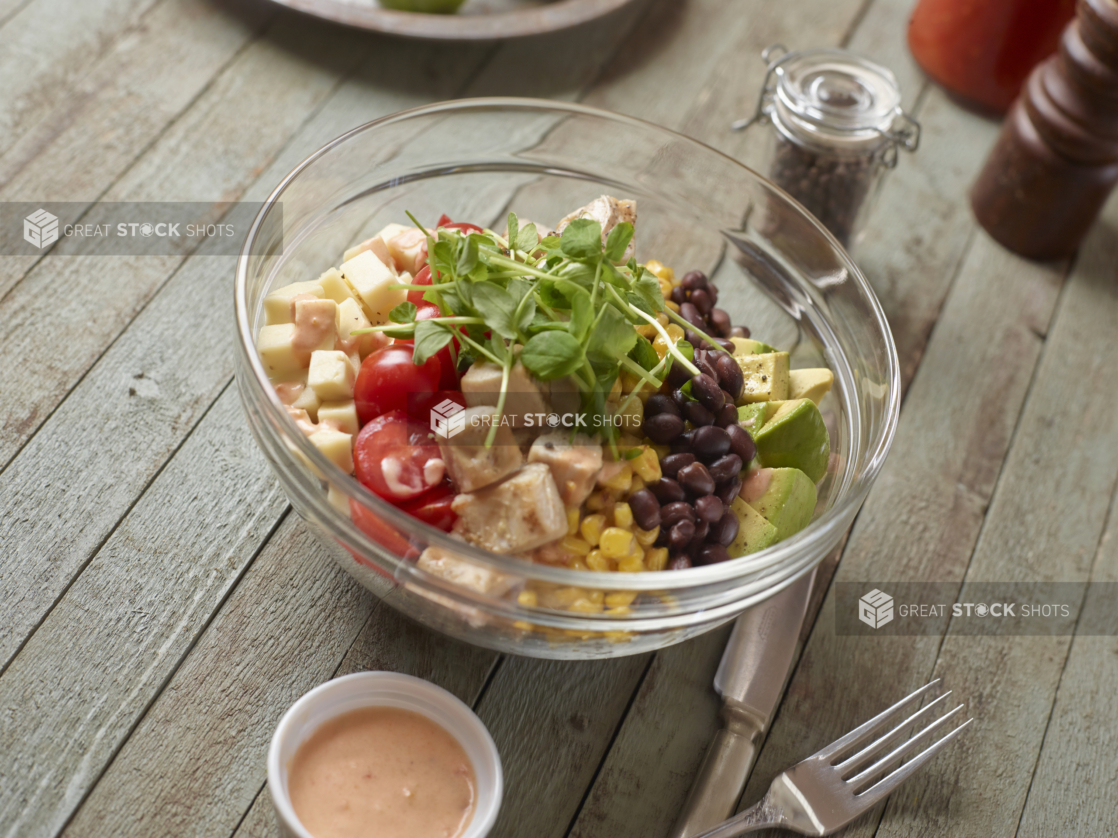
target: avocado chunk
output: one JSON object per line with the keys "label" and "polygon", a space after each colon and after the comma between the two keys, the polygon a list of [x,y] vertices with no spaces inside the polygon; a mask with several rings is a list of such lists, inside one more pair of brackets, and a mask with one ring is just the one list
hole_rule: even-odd
{"label": "avocado chunk", "polygon": [[746,404],[764,401],[780,401],[788,399],[789,385],[789,356],[787,352],[772,352],[753,355],[737,355],[733,356],[744,374],[744,384],[739,401]]}
{"label": "avocado chunk", "polygon": [[758,402],[739,406],[737,410],[739,424],[752,435],[759,431],[768,418],[775,412],[777,403],[765,402]]}
{"label": "avocado chunk", "polygon": [[770,468],[795,468],[803,471],[812,482],[816,483],[826,474],[830,453],[829,437],[823,418],[814,402],[807,398],[783,401],[758,432],[751,432],[757,447],[757,457],[762,466]]}
{"label": "avocado chunk", "polygon": [[739,496],[777,529],[776,541],[781,541],[800,531],[810,523],[817,500],[816,486],[801,470],[793,468],[757,468],[747,473]]}
{"label": "avocado chunk", "polygon": [[812,400],[817,406],[823,397],[829,392],[833,384],[834,376],[831,370],[827,368],[810,368],[790,371],[790,378],[789,399],[799,399],[806,398]]}
{"label": "avocado chunk", "polygon": [[758,512],[739,497],[735,497],[730,507],[739,520],[738,534],[728,548],[730,557],[735,558],[757,552],[770,546],[777,541],[777,529]]}
{"label": "avocado chunk", "polygon": [[774,347],[757,340],[742,338],[731,338],[731,341],[734,346],[733,354],[744,356],[760,354],[772,353],[776,351]]}

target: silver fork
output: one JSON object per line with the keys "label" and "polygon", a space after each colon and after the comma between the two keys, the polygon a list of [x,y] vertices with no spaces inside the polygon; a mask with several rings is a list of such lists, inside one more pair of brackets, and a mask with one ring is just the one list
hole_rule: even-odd
{"label": "silver fork", "polygon": [[[923,698],[938,691],[940,680],[936,679],[836,741],[776,777],[763,800],[697,838],[731,838],[766,828],[779,827],[812,836],[828,835],[846,825],[878,803],[960,733],[973,719],[952,728],[964,706],[960,705],[931,721],[944,707],[950,692],[945,692],[890,728],[896,719],[916,707]],[[935,742],[918,751],[919,744],[935,738]],[[909,731],[928,722],[917,734],[909,736]]]}

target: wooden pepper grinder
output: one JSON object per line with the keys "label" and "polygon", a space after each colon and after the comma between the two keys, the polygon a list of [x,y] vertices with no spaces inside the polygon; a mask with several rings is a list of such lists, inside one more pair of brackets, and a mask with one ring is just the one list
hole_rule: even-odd
{"label": "wooden pepper grinder", "polygon": [[1036,67],[1009,113],[1001,133],[972,190],[971,201],[977,219],[995,240],[1014,252],[1032,259],[1055,259],[1074,253],[1118,180],[1118,0],[1079,0],[1077,17],[1064,31],[1058,53]]}

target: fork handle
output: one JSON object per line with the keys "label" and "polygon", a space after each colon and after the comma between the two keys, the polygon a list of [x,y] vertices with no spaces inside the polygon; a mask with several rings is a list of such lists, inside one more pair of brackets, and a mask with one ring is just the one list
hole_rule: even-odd
{"label": "fork handle", "polygon": [[773,804],[768,793],[759,802],[696,838],[732,838],[769,828],[780,827],[787,828],[787,823],[781,808]]}

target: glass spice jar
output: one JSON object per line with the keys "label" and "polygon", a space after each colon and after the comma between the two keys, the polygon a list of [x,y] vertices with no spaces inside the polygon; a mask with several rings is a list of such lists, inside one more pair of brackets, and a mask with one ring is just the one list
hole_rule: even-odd
{"label": "glass spice jar", "polygon": [[791,52],[781,45],[773,45],[761,53],[768,69],[755,114],[732,125],[735,131],[766,122],[771,125],[763,173],[807,208],[847,248],[858,240],[883,174],[897,164],[899,150],[915,151],[921,130],[917,121],[902,110],[900,90],[892,71],[859,55],[838,48]]}

